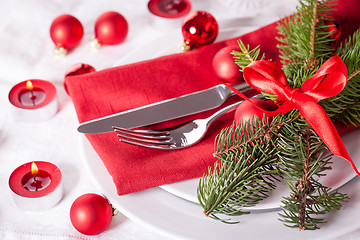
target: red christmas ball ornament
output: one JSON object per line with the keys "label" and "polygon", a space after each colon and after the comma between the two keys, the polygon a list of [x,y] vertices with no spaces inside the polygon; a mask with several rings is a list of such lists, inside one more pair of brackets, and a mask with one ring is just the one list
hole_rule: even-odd
{"label": "red christmas ball ornament", "polygon": [[332,21],[328,20],[329,21],[325,21],[325,25],[329,26],[326,31],[332,34],[329,37],[335,41],[331,42],[331,45],[334,49],[338,47],[340,43],[342,32],[339,25],[336,21]]}
{"label": "red christmas ball ornament", "polygon": [[[266,117],[266,113],[262,110],[271,111],[276,109],[276,105],[272,102],[267,101],[259,99],[252,99],[253,104],[249,101],[245,101],[238,106],[235,112],[234,119],[237,123],[237,121],[242,121],[243,123],[253,119],[255,115],[256,116],[261,120],[264,118],[264,112]],[[254,103],[262,109],[257,108],[253,103]]]}
{"label": "red christmas ball ornament", "polygon": [[182,34],[184,38],[184,42],[182,43],[181,48],[184,52],[185,51],[189,50],[195,47],[200,47],[212,43],[216,39],[218,32],[219,27],[217,22],[215,18],[209,13],[204,11],[195,11],[186,15],[183,21],[182,26]]}
{"label": "red christmas ball ornament", "polygon": [[116,45],[124,41],[127,35],[128,31],[128,24],[125,18],[121,14],[117,12],[110,11],[104,13],[97,18],[95,25],[95,38],[91,41],[96,47],[100,47],[102,45]]}
{"label": "red christmas ball ornament", "polygon": [[[80,63],[78,63],[73,65],[66,71],[65,76],[65,78],[71,76],[80,75],[92,72],[95,72],[96,70],[95,68],[88,64]],[[65,82],[64,83],[64,87],[67,93],[69,94],[67,86]]]}
{"label": "red christmas ball ornament", "polygon": [[65,77],[77,75],[81,75],[86,73],[95,72],[96,70],[95,68],[88,64],[80,63],[79,63],[72,65],[67,71],[66,70]]}
{"label": "red christmas ball ornament", "polygon": [[88,235],[96,235],[101,233],[107,229],[111,222],[113,214],[113,209],[111,205],[106,198],[97,194],[85,194],[77,198],[73,203],[70,210],[70,219],[74,227],[81,233]]}
{"label": "red christmas ball ornament", "polygon": [[238,65],[236,64],[232,54],[232,51],[236,50],[240,50],[239,49],[233,46],[227,46],[218,51],[214,57],[212,62],[212,66],[216,74],[220,79],[221,81],[226,82],[235,82],[241,80],[243,75]]}
{"label": "red christmas ball ornament", "polygon": [[79,45],[82,39],[84,31],[83,32],[83,27],[80,21],[76,18],[67,14],[63,14],[65,15],[61,15],[54,19],[50,27],[50,36],[56,47],[55,50],[56,53],[66,55],[67,51],[72,49],[78,45]]}

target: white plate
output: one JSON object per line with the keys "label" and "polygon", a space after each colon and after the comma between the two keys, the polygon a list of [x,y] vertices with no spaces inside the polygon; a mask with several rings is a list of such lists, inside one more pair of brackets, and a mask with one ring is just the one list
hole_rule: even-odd
{"label": "white plate", "polygon": [[[181,33],[177,32],[169,35],[166,35],[135,50],[120,60],[115,64],[116,66],[153,58],[173,53],[179,52],[178,44],[183,39]],[[336,160],[334,156],[334,163],[333,168],[340,171],[331,171],[331,177],[325,177],[321,180],[324,185],[335,189],[343,185],[354,177],[354,172],[348,163],[343,160]],[[198,201],[196,194],[196,191],[199,179],[192,179],[162,186],[159,187],[179,197],[197,203]],[[285,183],[279,183],[277,188],[271,192],[270,197],[266,199],[251,209],[254,210],[259,210],[279,208],[281,197],[287,194],[288,189]],[[220,32],[217,41],[223,40],[238,36],[257,29],[255,26],[250,27],[248,26],[244,26],[236,29],[230,29]],[[262,17],[261,22],[270,22],[275,19],[263,19]],[[251,23],[251,18],[247,18],[247,24]],[[336,182],[332,180],[336,178]]]}
{"label": "white plate", "polygon": [[[111,178],[102,162],[87,140],[83,137],[82,142],[85,164],[96,185],[102,192],[119,211],[131,219],[169,237],[179,239],[206,239],[210,240],[227,239],[245,239],[258,239],[277,240],[282,239],[301,240],[306,239],[310,240],[331,239],[336,239],[359,228],[360,224],[358,217],[360,210],[360,182],[358,177],[354,179],[341,188],[341,192],[346,193],[351,197],[350,201],[344,204],[343,209],[326,215],[328,223],[321,225],[321,229],[314,231],[310,231],[300,232],[296,229],[291,229],[284,226],[278,219],[278,211],[255,211],[249,215],[233,218],[233,220],[239,220],[240,224],[225,224],[207,217],[202,214],[203,210],[200,205],[175,196],[160,188],[154,188],[122,196],[118,196],[116,192],[116,188]],[[356,149],[359,143],[358,140],[350,147]],[[355,132],[347,136],[353,137],[360,134]],[[354,152],[350,149],[353,159],[355,159]]]}

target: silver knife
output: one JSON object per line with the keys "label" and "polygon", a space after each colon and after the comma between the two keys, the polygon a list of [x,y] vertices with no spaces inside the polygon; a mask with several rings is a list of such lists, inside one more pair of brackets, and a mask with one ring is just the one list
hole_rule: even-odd
{"label": "silver knife", "polygon": [[[92,134],[109,132],[113,132],[113,126],[125,128],[134,128],[149,125],[166,121],[205,111],[221,106],[234,92],[223,84],[220,84],[208,89],[188,94],[178,97],[154,103],[144,106],[121,112],[85,122],[81,123],[77,130],[82,133]],[[234,86],[238,90],[243,92],[251,89],[245,82]]]}

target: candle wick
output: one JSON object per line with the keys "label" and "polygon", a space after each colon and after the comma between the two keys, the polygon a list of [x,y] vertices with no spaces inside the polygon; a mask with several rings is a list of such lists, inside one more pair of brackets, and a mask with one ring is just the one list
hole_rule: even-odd
{"label": "candle wick", "polygon": [[35,183],[37,180],[36,179],[36,175],[37,177],[38,173],[36,173],[33,178],[34,178]]}
{"label": "candle wick", "polygon": [[30,99],[31,99],[33,105],[35,106],[36,105],[35,100],[36,100],[36,96],[35,96],[33,91],[31,90],[29,90],[31,95]]}
{"label": "candle wick", "polygon": [[173,8],[174,6],[174,1],[172,0],[169,2],[168,8],[169,10]]}

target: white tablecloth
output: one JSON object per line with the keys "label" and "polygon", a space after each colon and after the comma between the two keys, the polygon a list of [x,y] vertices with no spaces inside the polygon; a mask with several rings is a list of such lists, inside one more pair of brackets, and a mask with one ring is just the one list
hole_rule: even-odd
{"label": "white tablecloth", "polygon": [[[102,1],[90,0],[45,0],[14,0],[0,2],[0,107],[1,111],[0,122],[0,239],[121,239],[125,240],[136,239],[160,240],[169,238],[130,219],[120,213],[114,218],[109,228],[102,234],[90,237],[77,232],[70,223],[69,213],[71,205],[78,196],[87,193],[101,193],[101,189],[96,188],[88,172],[84,170],[84,163],[80,143],[80,135],[77,131],[77,118],[70,99],[63,87],[64,72],[75,63],[87,63],[99,70],[111,67],[133,50],[172,32],[181,31],[180,26],[159,30],[147,8],[147,0],[106,0]],[[64,196],[57,206],[48,211],[35,214],[24,213],[15,206],[11,200],[8,179],[12,171],[22,163],[39,160],[53,162],[59,166],[63,174]],[[33,78],[44,79],[52,82],[56,85],[58,93],[59,110],[55,117],[45,122],[27,123],[16,121],[11,114],[11,108],[7,96],[12,86],[19,82]],[[262,16],[281,17],[295,11],[296,0],[269,1],[263,0],[226,0],[222,1],[197,0],[193,2],[193,10],[206,10],[213,14],[220,24],[220,30],[237,26],[243,16]],[[54,58],[53,51],[54,46],[49,35],[50,24],[55,17],[65,13],[73,15],[81,21],[84,27],[84,37],[80,46],[63,58]],[[95,19],[102,13],[109,10],[121,12],[129,22],[129,32],[125,42],[116,46],[104,46],[96,52],[90,47],[89,40],[93,35]],[[350,239],[360,239],[360,229],[346,237]],[[137,60],[142,60],[147,57],[139,56]],[[258,20],[258,26],[266,24]]]}

